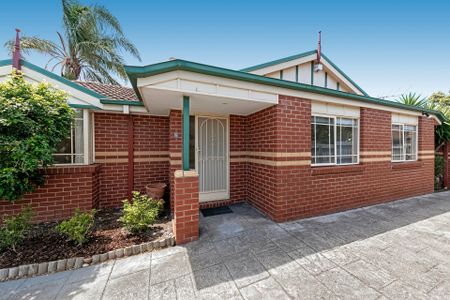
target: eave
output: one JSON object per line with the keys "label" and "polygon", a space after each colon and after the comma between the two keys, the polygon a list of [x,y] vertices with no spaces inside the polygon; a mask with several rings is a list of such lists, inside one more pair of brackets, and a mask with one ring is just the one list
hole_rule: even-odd
{"label": "eave", "polygon": [[372,97],[364,95],[358,95],[311,85],[266,77],[245,72],[186,61],[177,59],[170,61],[144,66],[125,66],[125,69],[132,85],[139,98],[142,99],[137,84],[137,78],[144,78],[159,74],[177,70],[189,71],[207,75],[215,76],[277,87],[313,93],[340,98],[381,105],[394,108],[435,115],[443,123],[446,119],[442,113],[438,111],[412,106],[392,101]]}

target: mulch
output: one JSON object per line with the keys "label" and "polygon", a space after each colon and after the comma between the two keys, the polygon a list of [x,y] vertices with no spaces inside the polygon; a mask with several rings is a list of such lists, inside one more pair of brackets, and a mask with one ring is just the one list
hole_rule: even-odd
{"label": "mulch", "polygon": [[160,238],[164,238],[171,235],[171,222],[167,212],[162,213],[157,222],[150,227],[147,231],[139,234],[131,234],[124,229],[118,220],[122,214],[121,209],[104,209],[98,211],[95,216],[95,224],[90,239],[83,246],[78,246],[56,231],[57,222],[45,223],[34,225],[27,235],[24,241],[14,251],[10,249],[0,253],[0,269],[5,268],[28,264],[45,262],[74,257],[86,257],[107,252],[113,250],[152,241]]}

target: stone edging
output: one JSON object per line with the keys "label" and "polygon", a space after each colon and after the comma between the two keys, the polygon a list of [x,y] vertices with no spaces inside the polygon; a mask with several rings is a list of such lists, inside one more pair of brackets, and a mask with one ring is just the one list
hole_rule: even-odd
{"label": "stone edging", "polygon": [[0,269],[0,282],[14,279],[18,279],[38,275],[48,274],[85,267],[122,257],[131,256],[161,248],[174,246],[175,242],[174,237],[169,237],[164,239],[131,246],[124,248],[115,249],[105,253],[100,254],[96,254],[91,257],[77,257],[48,262],[31,264],[8,268]]}

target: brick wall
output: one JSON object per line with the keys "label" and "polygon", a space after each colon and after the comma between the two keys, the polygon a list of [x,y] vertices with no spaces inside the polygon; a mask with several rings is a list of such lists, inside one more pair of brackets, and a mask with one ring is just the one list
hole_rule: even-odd
{"label": "brick wall", "polygon": [[169,171],[170,179],[169,177],[170,185],[170,204],[171,210],[173,213],[174,202],[173,204],[174,199],[173,198],[174,192],[173,188],[174,184],[174,175],[176,170],[180,170],[182,167],[182,114],[180,110],[171,110],[169,114],[169,132],[167,136],[168,141],[169,145],[169,154],[170,164]]}
{"label": "brick wall", "polygon": [[55,221],[67,218],[71,216],[76,208],[86,211],[95,207],[98,202],[98,177],[100,165],[91,165],[89,166],[75,166],[53,167],[47,170],[48,177],[46,183],[43,187],[38,187],[35,192],[28,194],[22,199],[16,201],[12,204],[4,200],[0,200],[0,222],[5,216],[16,215],[24,207],[31,205],[35,214],[33,220],[35,222],[42,222]]}
{"label": "brick wall", "polygon": [[[121,201],[128,197],[128,120],[130,116],[121,114],[101,113],[95,113],[95,145],[96,161],[102,165],[100,177],[100,196],[99,207],[116,207],[122,205]],[[168,138],[169,126],[168,117],[140,115],[132,115],[133,125],[134,175],[133,190],[144,192],[146,184],[157,182],[168,182],[169,172],[169,161],[168,157],[169,145]]]}
{"label": "brick wall", "polygon": [[[260,194],[252,195],[249,188],[249,200],[277,221],[281,221],[333,212],[433,192],[433,161],[434,137],[434,120],[419,116],[419,148],[420,158],[418,162],[404,163],[391,163],[391,113],[383,111],[361,108],[361,164],[352,166],[312,167],[308,164],[303,163],[305,158],[284,158],[293,164],[283,166],[281,158],[277,158],[278,164],[272,171],[266,166],[250,166],[258,176],[253,176],[248,173],[248,180],[251,186],[260,187],[255,191]],[[276,119],[277,141],[275,148],[277,152],[289,152],[301,156],[310,149],[310,104],[308,100],[289,97],[280,97],[280,103],[274,113]],[[267,140],[260,144],[267,145],[269,149],[273,149]]]}
{"label": "brick wall", "polygon": [[178,245],[197,240],[199,236],[199,187],[198,174],[194,171],[175,171],[173,177],[174,182],[173,191],[174,210],[173,219],[173,230],[176,242]]}

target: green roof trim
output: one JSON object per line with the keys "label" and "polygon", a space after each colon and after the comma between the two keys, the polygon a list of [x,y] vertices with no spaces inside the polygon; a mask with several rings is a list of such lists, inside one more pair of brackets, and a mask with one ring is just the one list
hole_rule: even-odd
{"label": "green roof trim", "polygon": [[22,66],[26,67],[32,70],[42,74],[50,78],[60,82],[75,89],[99,99],[104,97],[104,95],[102,95],[84,87],[52,72],[49,71],[35,65],[22,59],[21,62]]}
{"label": "green roof trim", "polygon": [[143,103],[139,101],[125,100],[118,100],[106,98],[103,98],[99,101],[103,104],[107,104],[120,105],[139,106],[144,106],[144,104]]}
{"label": "green roof trim", "polygon": [[[92,90],[78,84],[54,73],[44,69],[29,62],[21,59],[21,64],[25,67],[37,72],[45,76],[55,80],[63,84],[71,87],[84,93],[99,99],[102,104],[128,105],[133,106],[144,106],[143,102],[136,101],[115,99],[105,98],[105,95],[100,94]],[[92,105],[70,104],[70,106],[75,108],[96,109],[102,109]],[[12,59],[8,59],[6,60],[0,60],[0,66],[12,65]]]}
{"label": "green roof trim", "polygon": [[83,109],[100,110],[101,110],[100,108],[93,105],[77,104],[69,104],[70,107],[74,108]]}
{"label": "green roof trim", "polygon": [[261,64],[241,69],[240,70],[240,71],[245,72],[249,72],[267,67],[275,65],[293,60],[305,57],[316,53],[316,50],[312,50],[314,51],[310,51],[294,55],[279,59],[268,62]]}
{"label": "green roof trim", "polygon": [[0,60],[0,67],[8,65],[12,65],[12,59],[8,59],[4,60]]}
{"label": "green roof trim", "polygon": [[[311,55],[315,54],[318,52],[315,50],[311,50],[313,51],[310,51],[294,55],[279,59],[275,60],[265,63],[250,67],[239,70],[245,72],[250,72],[256,70],[271,66],[286,62],[305,57]],[[321,56],[331,65],[345,78],[353,85],[362,93],[366,96],[368,96],[368,94],[358,85],[346,74],[329,59],[326,55],[321,52]]]}
{"label": "green roof trim", "polygon": [[170,61],[144,66],[124,66],[131,83],[139,98],[141,98],[137,85],[137,79],[142,78],[177,70],[183,70],[208,75],[243,81],[296,90],[331,96],[347,99],[365,102],[366,103],[382,105],[400,109],[426,113],[436,115],[441,121],[445,121],[445,117],[441,112],[422,108],[408,105],[392,101],[372,97],[364,95],[353,94],[317,86],[272,78],[234,70],[197,63],[178,59]]}
{"label": "green roof trim", "polygon": [[360,91],[366,96],[369,96],[363,89],[346,74],[336,65],[328,58],[325,54],[321,53],[321,56],[331,65],[345,78],[350,82]]}

